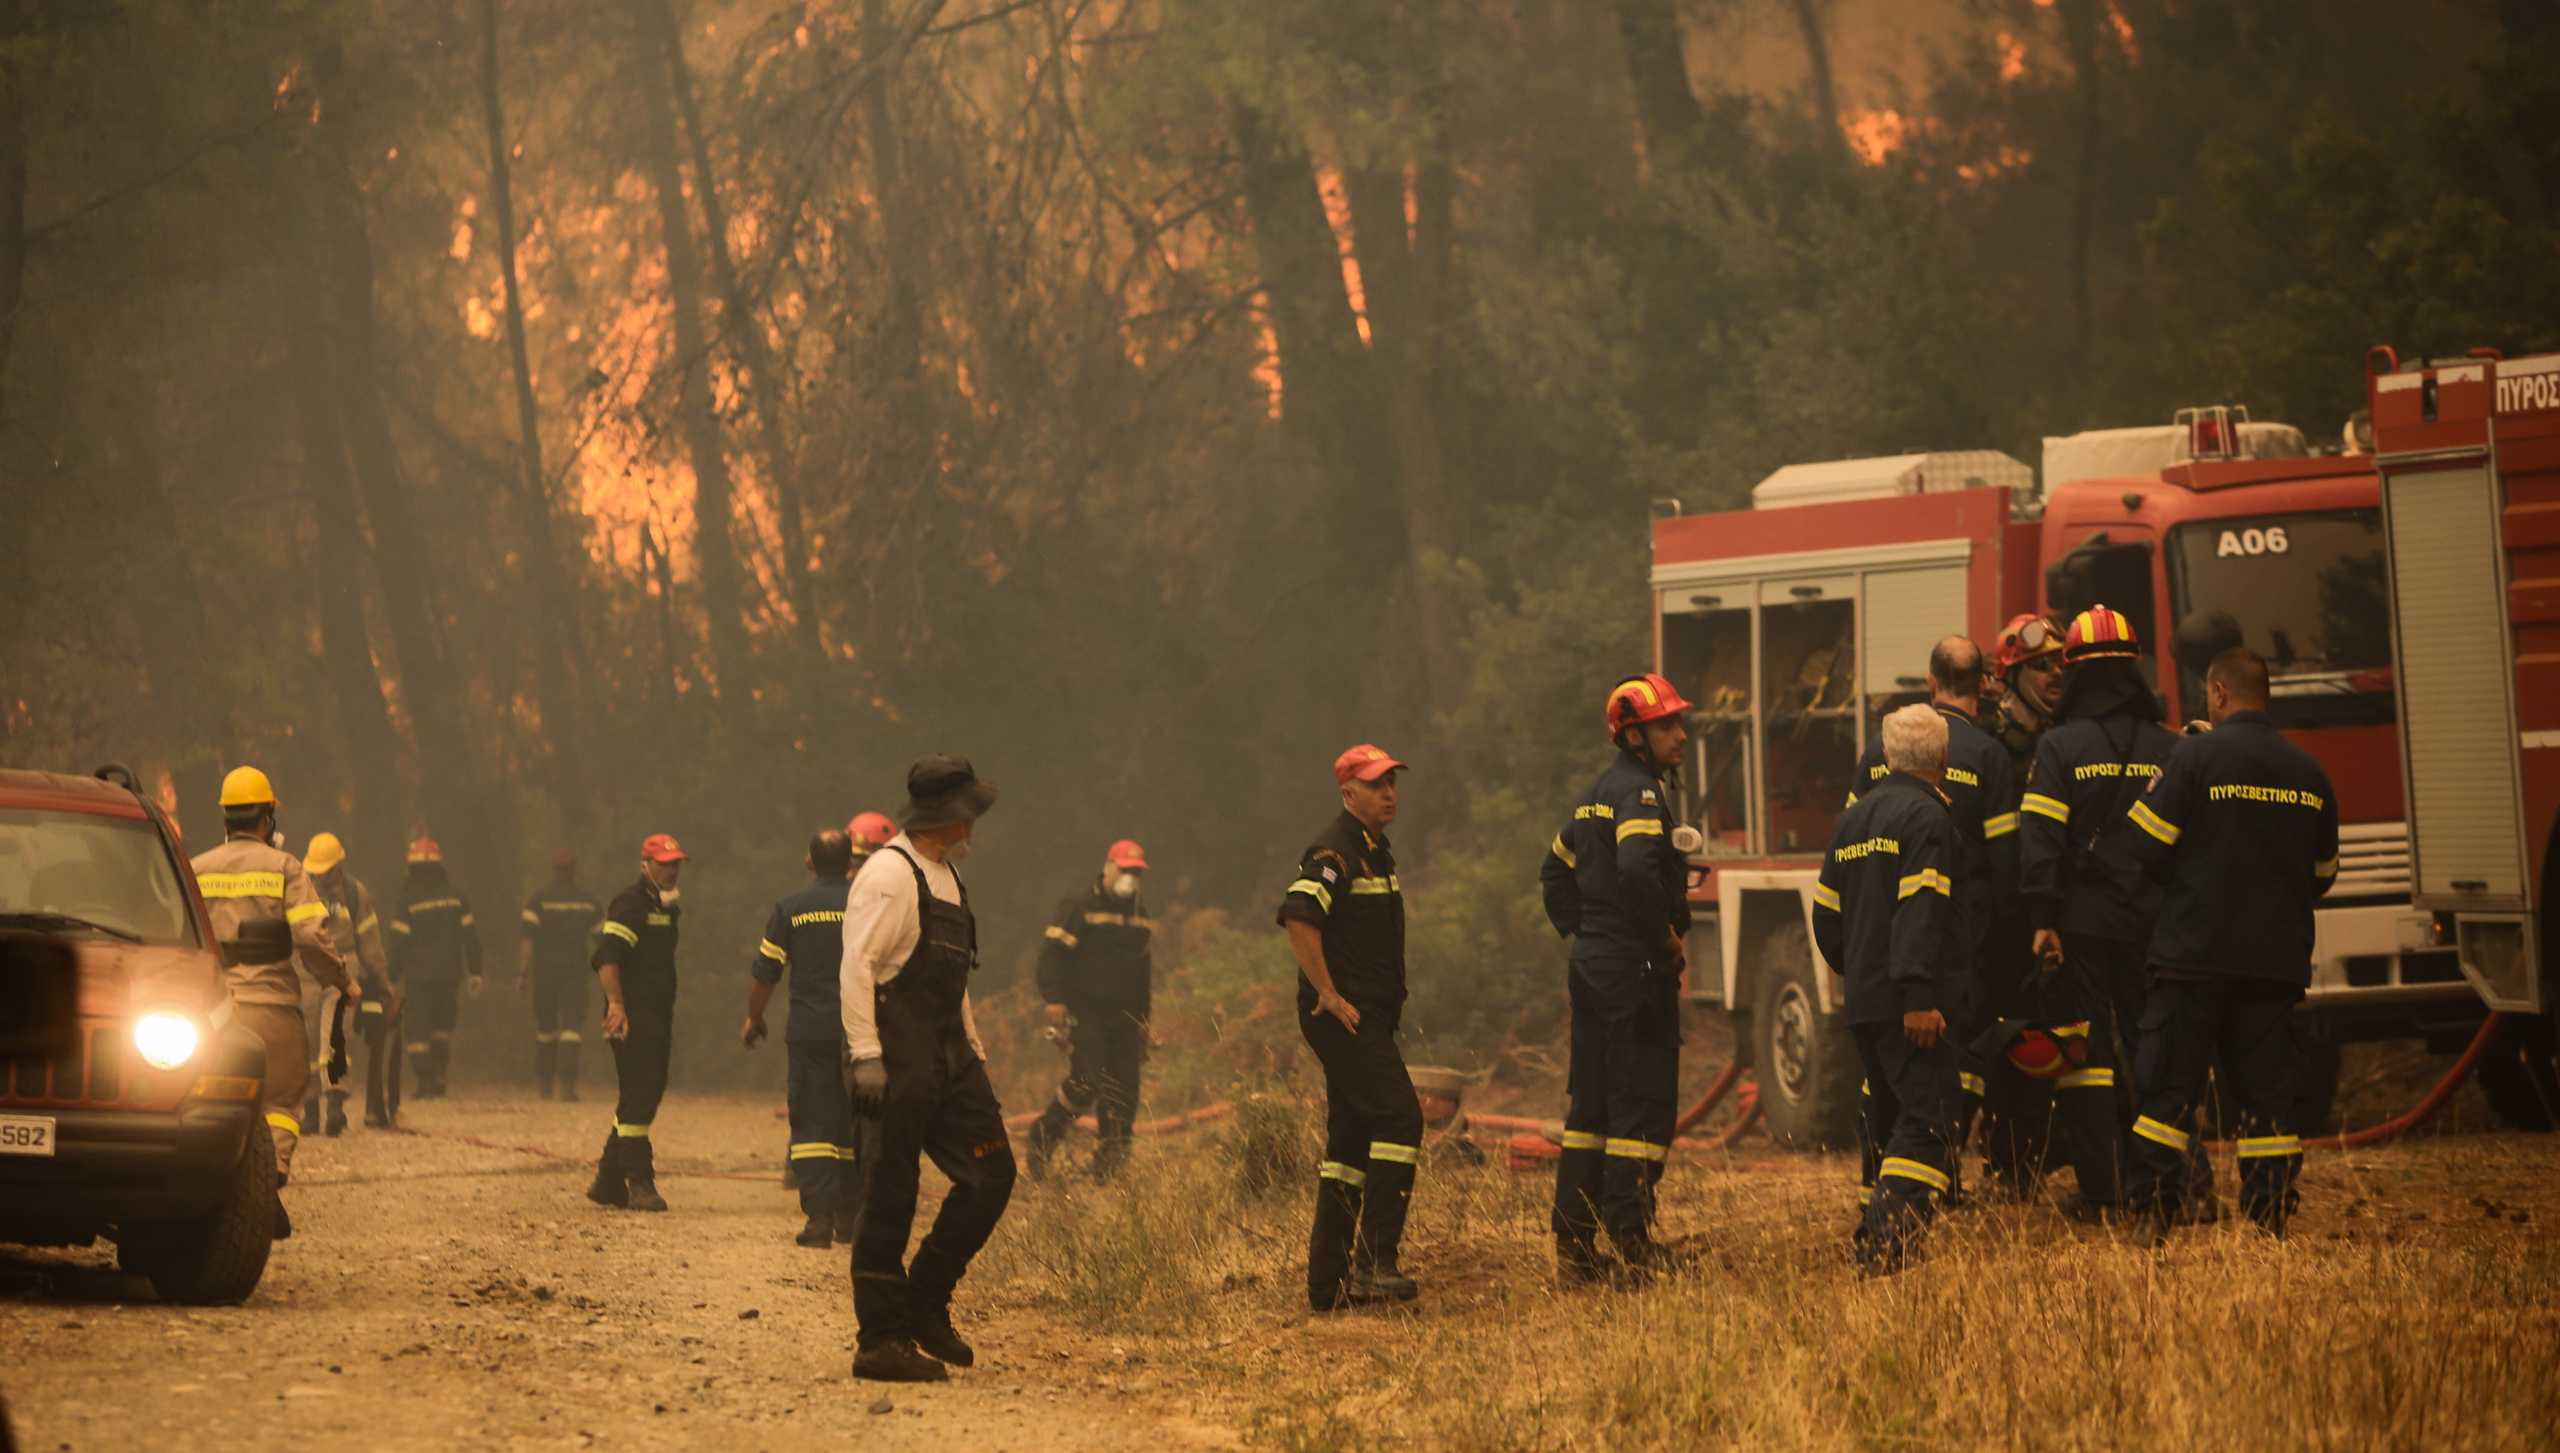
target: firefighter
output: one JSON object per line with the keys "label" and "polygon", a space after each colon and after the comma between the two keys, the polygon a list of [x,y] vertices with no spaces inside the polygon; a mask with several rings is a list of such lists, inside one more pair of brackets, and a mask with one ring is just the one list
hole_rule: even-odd
{"label": "firefighter", "polygon": [[[958,1282],[1003,1215],[1017,1172],[967,989],[979,957],[975,918],[955,867],[997,794],[962,757],[934,754],[911,765],[900,834],[864,862],[848,899],[840,989],[847,1058],[843,1080],[858,1113],[876,1118],[862,1126],[861,1195],[851,1256],[852,1295],[858,1327],[853,1377],[895,1381],[936,1381],[948,1377],[945,1365],[970,1366],[975,1354],[953,1327],[949,1305]],[[919,1189],[919,1157],[929,1157],[952,1185],[911,1261],[906,1254]]]}
{"label": "firefighter", "polygon": [[2127,841],[2143,868],[2166,889],[2148,954],[2150,985],[2137,1034],[2138,1111],[2128,1170],[2127,1203],[2152,1211],[2164,1230],[2187,1193],[2191,1138],[2183,1122],[2199,1097],[2208,1065],[2217,1066],[2221,1094],[2237,1108],[2241,1209],[2279,1238],[2296,1206],[2301,1147],[2291,1119],[2300,1059],[2292,1021],[2309,981],[2316,901],[2332,888],[2338,871],[2339,817],[2332,785],[2315,759],[2283,737],[2269,718],[2269,673],[2264,659],[2242,647],[2216,655],[2205,677],[2211,730],[2180,739],[2159,776],[2130,810]]}
{"label": "firefighter", "polygon": [[1305,851],[1276,913],[1298,967],[1299,1028],[1323,1069],[1327,1101],[1325,1158],[1320,1164],[1308,1263],[1308,1296],[1314,1311],[1415,1299],[1419,1285],[1399,1267],[1400,1247],[1418,1167],[1422,1124],[1419,1101],[1395,1041],[1405,998],[1405,914],[1397,866],[1384,830],[1397,816],[1401,763],[1374,745],[1361,744],[1339,754],[1333,769],[1343,809]]}
{"label": "firefighter", "polygon": [[656,1213],[669,1209],[655,1186],[651,1125],[666,1090],[670,1064],[680,910],[678,881],[687,856],[674,836],[658,832],[641,843],[640,877],[612,899],[597,935],[592,964],[605,1001],[601,1027],[613,1054],[618,1090],[615,1114],[587,1197],[598,1204]]}
{"label": "firefighter", "polygon": [[[297,1119],[310,1069],[296,964],[322,984],[360,1002],[363,994],[328,937],[329,909],[314,889],[303,862],[282,849],[277,828],[279,805],[268,777],[256,767],[241,766],[226,773],[220,793],[226,840],[192,859],[193,870],[211,916],[234,1013],[267,1047],[261,1099],[274,1148],[279,1188],[287,1182],[302,1123]],[[273,1234],[279,1240],[291,1235],[291,1223],[278,1197]]]}
{"label": "firefighter", "polygon": [[[1933,647],[1928,666],[1933,708],[1949,728],[1939,788],[1948,801],[1956,833],[1954,896],[1967,970],[1943,1006],[1953,1030],[1960,1093],[1954,1119],[1958,1146],[1967,1139],[1978,1112],[1985,1113],[1985,1157],[1994,1175],[2022,1187],[2027,1181],[2014,1162],[2021,1149],[2011,1128],[2023,1118],[2014,1083],[2003,1077],[2000,1098],[1986,1106],[1990,1060],[1969,1049],[1993,1023],[2004,982],[2018,974],[2021,955],[2004,947],[2000,924],[2014,913],[2019,790],[2007,751],[1974,725],[1983,675],[1980,648],[1963,636],[1949,636]],[[1847,803],[1854,807],[1864,786],[1890,774],[1880,734],[1867,750]]]}
{"label": "firefighter", "polygon": [[2065,640],[2065,682],[2058,704],[2059,722],[2039,741],[2022,800],[2020,886],[2043,979],[2046,1026],[2080,1042],[2080,1057],[2053,1080],[2057,1110],[2079,1185],[2070,1213],[2081,1219],[2102,1219],[2120,1204],[2121,1128],[2118,1069],[2130,1080],[2132,1063],[2123,1047],[2139,1018],[2145,951],[2160,910],[2160,891],[2116,847],[2110,835],[2165,764],[2178,738],[2161,725],[2161,706],[2140,673],[2135,630],[2126,615],[2097,604],[2075,616]]}
{"label": "firefighter", "polygon": [[407,852],[408,873],[401,894],[402,905],[391,922],[394,961],[408,996],[403,1012],[415,1008],[421,1018],[408,1029],[407,1052],[414,1064],[418,1099],[440,1099],[447,1093],[451,1043],[463,988],[477,995],[483,980],[482,949],[472,908],[450,879],[438,843],[424,834],[412,841]]}
{"label": "firefighter", "polygon": [[[2014,616],[2001,632],[1982,707],[1974,725],[2008,753],[2012,783],[2023,790],[2039,739],[2051,727],[2063,685],[2065,630],[2051,618],[2031,612]],[[1978,1044],[1958,1046],[1975,1061],[1985,1081],[1987,1098],[2006,1107],[1996,1124],[1987,1126],[1986,1160],[2020,1197],[2032,1195],[2051,1153],[2055,1105],[2052,1076],[2065,1071],[2033,1055],[2023,1057],[2038,1068],[2023,1072],[2017,1056]],[[2022,901],[2013,896],[1996,906],[1989,1018],[2004,1024],[2032,1024],[2052,1017],[2051,988],[2038,974],[2029,947],[2033,932]],[[1977,1038],[1993,1031],[1976,1029]]]}
{"label": "firefighter", "polygon": [[[863,811],[850,819],[845,829],[854,859],[847,875],[848,880],[858,872],[864,860],[895,837],[897,828],[889,817],[877,811]],[[854,1126],[856,1154],[842,1163],[842,1200],[848,1218],[858,1206],[858,1124]],[[799,1165],[792,1155],[793,1146],[799,1142],[787,1131],[780,1183],[782,1189],[796,1194],[800,1189]],[[839,1228],[837,1239],[850,1240],[850,1219]],[[789,1118],[788,1092],[783,1117]]]}
{"label": "firefighter", "polygon": [[[1668,1253],[1653,1237],[1656,1187],[1667,1159],[1676,1112],[1680,984],[1686,969],[1685,937],[1690,925],[1685,860],[1672,843],[1671,781],[1688,738],[1683,716],[1691,707],[1665,677],[1649,674],[1627,677],[1609,690],[1603,712],[1616,756],[1572,810],[1541,863],[1540,878],[1547,917],[1571,946],[1567,979],[1571,1021],[1568,1099],[1552,1214],[1560,1278],[1569,1285],[1594,1283],[1619,1272],[1645,1277],[1664,1269]],[[1595,1244],[1604,1223],[1620,1266],[1612,1266]]]}
{"label": "firefighter", "polygon": [[1975,721],[1976,727],[1999,743],[2010,756],[2014,774],[2021,782],[2032,762],[2037,739],[2055,723],[2064,684],[2065,630],[2051,618],[2034,613],[2021,613],[2009,622],[1999,637],[1995,658],[1998,684],[1997,701],[1986,699]]}
{"label": "firefighter", "polygon": [[1865,1209],[1854,1241],[1856,1260],[1870,1274],[1890,1274],[1911,1259],[1942,1198],[1952,1190],[1955,1166],[1958,1061],[1946,1006],[1961,1000],[1967,964],[1963,918],[1955,906],[1953,875],[1961,858],[1961,832],[1940,784],[1954,720],[1916,704],[1888,714],[1878,733],[1887,769],[1843,816],[1826,854],[1814,894],[1813,931],[1821,954],[1847,980],[1846,1013],[1866,1077],[1861,1128]]}
{"label": "firefighter", "polygon": [[389,997],[387,960],[378,912],[368,888],[345,870],[346,851],[334,833],[314,834],[303,859],[319,897],[329,906],[331,941],[362,991],[361,1014],[350,1014],[351,1000],[304,975],[304,1012],[307,1033],[312,1037],[314,1088],[306,1090],[305,1124],[319,1117],[314,1100],[325,1086],[326,1109],[325,1134],[334,1138],[345,1131],[348,1090],[347,1020],[362,1016],[367,1022],[369,1072],[380,1055],[379,1025],[383,999]]}
{"label": "firefighter", "polygon": [[591,949],[601,915],[599,904],[577,884],[575,852],[562,847],[552,852],[550,881],[530,895],[521,912],[518,991],[531,995],[534,1021],[534,1077],[539,1096],[573,1103],[579,1099],[577,1084]]}
{"label": "firefighter", "polygon": [[788,970],[790,985],[785,1043],[790,1144],[788,1151],[806,1224],[794,1239],[800,1246],[824,1249],[840,1237],[850,1245],[853,1229],[852,1183],[857,1154],[851,1107],[843,1079],[844,1049],[840,986],[846,904],[856,857],[849,833],[832,829],[813,834],[804,860],[812,881],[774,903],[752,961],[740,1042],[750,1050],[767,1036],[765,1015],[774,987]]}
{"label": "firefighter", "polygon": [[1101,871],[1084,891],[1061,901],[1047,929],[1036,971],[1047,1024],[1066,1035],[1070,1058],[1068,1074],[1027,1138],[1028,1169],[1035,1181],[1043,1175],[1050,1154],[1079,1115],[1094,1113],[1099,1139],[1091,1170],[1096,1181],[1108,1181],[1130,1154],[1143,1063],[1150,1041],[1153,924],[1146,914],[1141,889],[1148,866],[1141,844],[1125,839],[1111,844]]}

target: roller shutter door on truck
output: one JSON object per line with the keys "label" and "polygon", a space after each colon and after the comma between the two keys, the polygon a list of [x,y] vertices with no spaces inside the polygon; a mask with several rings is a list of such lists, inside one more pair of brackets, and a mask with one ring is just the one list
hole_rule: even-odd
{"label": "roller shutter door on truck", "polygon": [[1939,639],[1966,631],[1966,568],[1959,564],[1871,572],[1865,576],[1864,637],[1860,675],[1869,710],[1881,697],[1917,691],[1926,694],[1928,657]]}

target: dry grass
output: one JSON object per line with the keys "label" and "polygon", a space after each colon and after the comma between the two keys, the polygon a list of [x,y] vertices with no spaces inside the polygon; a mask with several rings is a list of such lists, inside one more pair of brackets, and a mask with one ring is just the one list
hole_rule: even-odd
{"label": "dry grass", "polygon": [[2560,1441],[2560,1262],[2547,1234],[2560,1220],[2560,1175],[2547,1138],[2457,1137],[2313,1161],[2296,1238],[2279,1245],[2241,1224],[2189,1231],[2156,1253],[2065,1224],[2047,1205],[1983,1210],[1943,1221],[1927,1264],[1887,1282],[1857,1278],[1844,1257],[1852,1204],[1848,1161],[1770,1155],[1675,1163],[1665,1191],[1669,1231],[1712,1249],[1704,1271],[1638,1294],[1557,1293],[1552,1286],[1543,1177],[1441,1157],[1424,1174],[1406,1263],[1426,1279],[1417,1312],[1309,1318],[1300,1295],[1310,1184],[1304,1174],[1254,1195],[1271,1157],[1310,1150],[1303,1103],[1269,1099],[1235,1131],[1152,1143],[1121,1187],[1029,1190],[982,1263],[987,1280],[1063,1326],[1122,1339],[1268,1448],[1741,1448],[2543,1448]]}

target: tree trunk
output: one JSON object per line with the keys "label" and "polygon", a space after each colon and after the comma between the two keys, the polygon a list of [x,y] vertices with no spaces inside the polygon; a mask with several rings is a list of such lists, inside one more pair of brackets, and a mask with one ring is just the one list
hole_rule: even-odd
{"label": "tree trunk", "polygon": [[1836,150],[1846,152],[1846,138],[1841,128],[1839,104],[1826,35],[1816,0],[1794,0],[1794,8],[1807,56],[1811,97],[1817,124],[1828,143]]}
{"label": "tree trunk", "polygon": [[5,379],[23,287],[28,244],[25,221],[25,199],[27,179],[27,138],[22,77],[16,60],[0,56],[0,418],[5,418]]}
{"label": "tree trunk", "polygon": [[591,817],[582,764],[585,748],[586,684],[576,648],[575,605],[552,533],[551,502],[542,460],[539,413],[532,380],[518,273],[510,167],[501,91],[496,0],[480,0],[481,90],[489,143],[492,200],[520,442],[518,483],[514,495],[533,588],[537,662],[533,692],[541,711],[558,828],[572,841],[582,836]]}
{"label": "tree trunk", "polygon": [[811,585],[808,548],[794,451],[788,436],[781,371],[739,278],[730,249],[729,228],[678,26],[669,0],[649,0],[682,130],[692,159],[697,192],[704,213],[707,259],[722,303],[722,329],[744,374],[756,414],[760,459],[774,503],[784,586],[794,625],[793,636],[803,656],[813,664],[823,660],[817,605]]}
{"label": "tree trunk", "polygon": [[1619,32],[1637,115],[1646,150],[1657,174],[1671,172],[1699,158],[1706,142],[1707,120],[1689,80],[1675,0],[1616,0]]}
{"label": "tree trunk", "polygon": [[712,403],[709,352],[702,323],[702,270],[687,215],[669,91],[663,68],[644,69],[640,81],[645,160],[652,179],[667,258],[674,340],[673,366],[679,373],[677,423],[685,441],[695,477],[696,563],[707,620],[712,672],[721,698],[747,700],[748,646],[743,622],[741,574],[732,537],[733,490],[720,423]]}
{"label": "tree trunk", "polygon": [[2098,0],[2061,0],[2060,17],[2077,79],[2080,134],[2066,265],[2071,298],[2070,370],[2074,378],[2087,379],[2094,339],[2092,258],[2102,119]]}

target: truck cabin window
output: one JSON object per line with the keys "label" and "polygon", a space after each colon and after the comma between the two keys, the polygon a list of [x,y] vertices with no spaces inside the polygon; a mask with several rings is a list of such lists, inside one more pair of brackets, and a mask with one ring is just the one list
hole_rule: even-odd
{"label": "truck cabin window", "polygon": [[2384,533],[2378,509],[2356,509],[2195,523],[2171,530],[2169,557],[2175,626],[2174,648],[2186,705],[2195,716],[2204,713],[2204,672],[2219,651],[2243,644],[2268,660],[2272,681],[2272,715],[2278,725],[2296,728],[2389,724],[2395,719]]}

